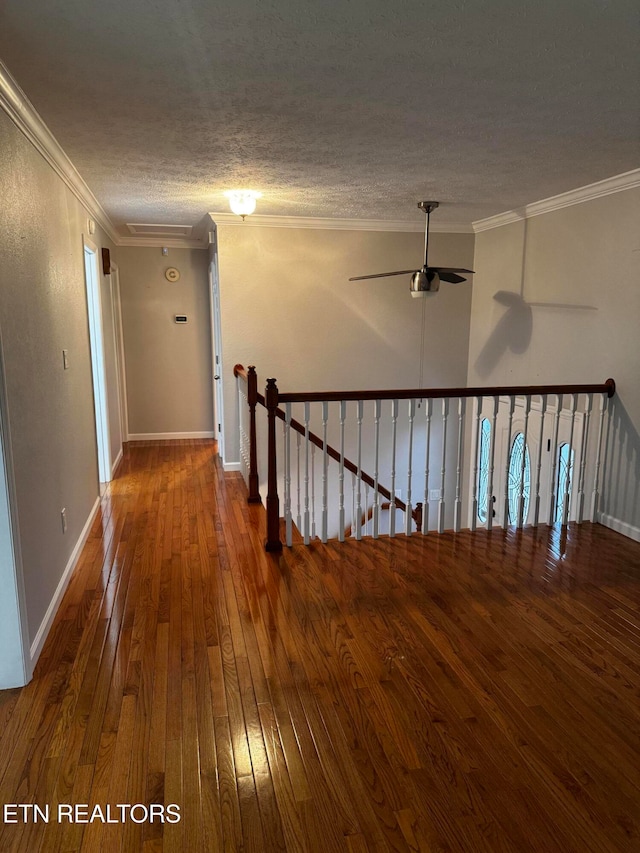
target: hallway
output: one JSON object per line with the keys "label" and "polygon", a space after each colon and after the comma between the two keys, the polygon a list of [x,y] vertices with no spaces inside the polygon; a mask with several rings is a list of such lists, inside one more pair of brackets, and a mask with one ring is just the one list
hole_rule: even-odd
{"label": "hallway", "polygon": [[[264,508],[248,505],[240,474],[223,474],[211,440],[129,443],[61,606],[32,681],[25,689],[0,692],[0,800],[5,805],[33,803],[49,808],[49,822],[24,809],[0,827],[0,851],[191,853],[199,851],[371,851],[375,850],[528,851],[629,851],[640,848],[640,545],[598,525],[483,532],[295,546],[276,558],[263,552]],[[89,804],[72,823],[58,805]],[[181,819],[172,823],[161,805],[177,804]],[[106,807],[124,819],[105,824]],[[99,816],[87,823],[95,804],[102,806]],[[117,804],[141,807],[116,812]],[[155,803],[154,820],[144,819]]]}

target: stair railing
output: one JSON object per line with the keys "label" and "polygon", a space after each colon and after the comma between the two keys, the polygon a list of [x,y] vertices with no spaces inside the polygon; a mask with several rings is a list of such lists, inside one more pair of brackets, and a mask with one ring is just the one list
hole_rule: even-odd
{"label": "stair railing", "polygon": [[[343,469],[355,475],[357,483],[362,482],[373,490],[375,503],[369,510],[365,509],[360,512],[361,526],[384,510],[407,512],[407,504],[379,482],[376,475],[372,476],[361,470],[361,466],[344,456],[344,450],[339,451],[326,442],[326,434],[322,439],[303,424],[290,416],[290,403],[288,413],[277,405],[278,398],[274,399],[275,380],[268,380],[264,396],[257,391],[257,376],[254,365],[245,369],[240,363],[234,367],[234,375],[238,381],[239,400],[240,448],[242,471],[249,490],[248,503],[260,503],[257,449],[256,407],[261,404],[267,411],[269,428],[268,437],[269,454],[267,508],[271,507],[272,516],[270,529],[268,523],[267,550],[280,550],[281,547],[269,545],[275,535],[275,512],[277,506],[279,518],[279,498],[277,494],[277,462],[275,458],[275,418],[283,420],[286,430],[293,430],[313,447],[320,448],[327,457],[338,462]],[[323,467],[323,482],[322,541],[327,542],[326,462]],[[422,518],[422,503],[418,502],[410,511],[417,530],[421,530]],[[287,530],[287,544],[291,545],[292,533],[292,515],[288,504],[285,519]],[[341,521],[341,540],[350,536],[352,532],[352,524],[345,527],[343,515]],[[309,509],[305,506],[305,543],[310,538]],[[379,504],[379,496],[385,498],[388,503]],[[272,406],[267,403],[271,394]],[[306,489],[308,505],[308,481]],[[284,464],[288,468],[288,458]],[[274,455],[270,452],[273,445]]]}
{"label": "stair railing", "polygon": [[[281,542],[276,423],[283,421],[283,466],[285,542],[290,546],[293,539],[291,432],[296,433],[297,525],[306,545],[316,536],[315,449],[322,451],[322,486],[320,540],[328,541],[327,475],[329,459],[338,463],[338,540],[353,534],[359,540],[370,518],[375,539],[380,531],[381,496],[389,506],[389,536],[395,536],[397,510],[404,512],[404,534],[412,535],[412,521],[423,535],[433,528],[443,533],[447,524],[456,532],[461,529],[466,506],[472,531],[479,526],[538,524],[544,507],[548,524],[583,520],[590,476],[591,490],[590,519],[597,520],[602,461],[603,431],[608,400],[616,392],[613,379],[600,384],[281,393],[274,379],[268,379],[264,395],[258,392],[255,368],[235,365],[240,404],[240,456],[251,503],[260,501],[256,441],[256,407],[267,409],[267,551],[280,551]],[[390,489],[379,482],[381,450],[381,402],[390,400]],[[362,469],[364,403],[373,403],[373,477]],[[345,428],[348,402],[355,403],[356,462],[345,456]],[[417,443],[424,462],[423,501],[413,501],[415,475],[413,460]],[[329,403],[338,403],[339,450],[327,442]],[[350,524],[345,525],[345,471],[354,476],[353,501]],[[408,457],[407,468],[401,472],[407,502],[396,495],[400,442]],[[589,428],[594,395],[601,395],[597,434],[594,440]],[[322,438],[310,429],[312,404],[321,404]],[[293,404],[303,404],[303,421],[292,418]],[[467,420],[467,400],[475,398],[474,418]],[[399,401],[409,404],[400,425]],[[424,401],[424,419],[417,425],[417,411]],[[367,490],[372,489],[373,506],[367,506]],[[465,446],[471,458],[465,467]],[[545,451],[550,455],[546,465],[542,463]]]}

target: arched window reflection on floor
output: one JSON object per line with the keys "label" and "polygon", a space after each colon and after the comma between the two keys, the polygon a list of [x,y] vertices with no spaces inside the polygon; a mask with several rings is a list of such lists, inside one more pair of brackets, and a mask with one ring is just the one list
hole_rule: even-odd
{"label": "arched window reflection on floor", "polygon": [[565,498],[567,494],[570,502],[571,492],[571,474],[573,469],[574,457],[574,452],[568,443],[563,443],[558,449],[556,493],[556,503],[555,522],[563,522],[565,503]]}
{"label": "arched window reflection on floor", "polygon": [[490,446],[491,442],[491,426],[490,422],[487,418],[483,418],[480,427],[480,439],[478,451],[478,479],[477,486],[478,504],[477,511],[478,517],[481,523],[486,523],[487,517],[489,498],[488,491],[489,469]]}
{"label": "arched window reflection on floor", "polygon": [[[522,492],[524,504],[523,509],[523,523],[527,521],[530,499],[530,456],[528,448],[525,444],[523,433],[518,432],[513,440],[510,453],[508,487],[509,522],[515,525],[518,521],[521,481],[522,477]],[[524,456],[524,475],[522,475],[523,454]]]}

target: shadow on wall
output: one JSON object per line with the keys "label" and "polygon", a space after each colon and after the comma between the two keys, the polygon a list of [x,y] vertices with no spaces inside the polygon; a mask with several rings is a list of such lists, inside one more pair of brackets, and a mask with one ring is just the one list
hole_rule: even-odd
{"label": "shadow on wall", "polygon": [[493,299],[508,309],[502,316],[479,354],[475,364],[478,373],[483,377],[490,376],[508,350],[516,354],[525,353],[531,342],[533,327],[533,308],[595,310],[595,306],[549,302],[530,302],[524,298],[528,221],[525,217],[523,223],[522,256],[520,274],[519,292],[514,291],[500,290],[493,294]]}
{"label": "shadow on wall", "polygon": [[530,344],[533,326],[532,309],[518,293],[507,291],[499,291],[494,294],[493,298],[501,304],[505,305],[509,308],[502,316],[486,342],[476,361],[476,369],[482,377],[490,375],[508,350],[518,354],[524,353]]}
{"label": "shadow on wall", "polygon": [[613,521],[634,529],[630,531],[620,530],[636,537],[640,537],[640,437],[618,395],[611,399],[611,417],[606,448],[604,478],[601,511],[606,517],[605,522]]}

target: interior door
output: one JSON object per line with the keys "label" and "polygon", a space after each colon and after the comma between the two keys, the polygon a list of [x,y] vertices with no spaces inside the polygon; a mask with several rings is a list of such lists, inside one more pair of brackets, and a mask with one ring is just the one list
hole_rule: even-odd
{"label": "interior door", "polygon": [[223,374],[221,332],[220,305],[219,282],[216,251],[210,264],[209,275],[211,294],[213,361],[214,423],[214,430],[218,445],[218,453],[224,461],[224,428]]}
{"label": "interior door", "polygon": [[98,475],[101,493],[105,490],[103,486],[111,480],[111,457],[109,441],[109,419],[104,350],[104,337],[97,247],[83,236],[85,276],[88,308],[89,334],[93,385],[98,465]]}
{"label": "interior door", "polygon": [[120,428],[122,442],[128,441],[128,424],[126,390],[126,379],[124,357],[124,347],[119,274],[117,265],[111,264],[111,292],[113,316],[114,345],[115,349],[117,389],[118,393]]}

